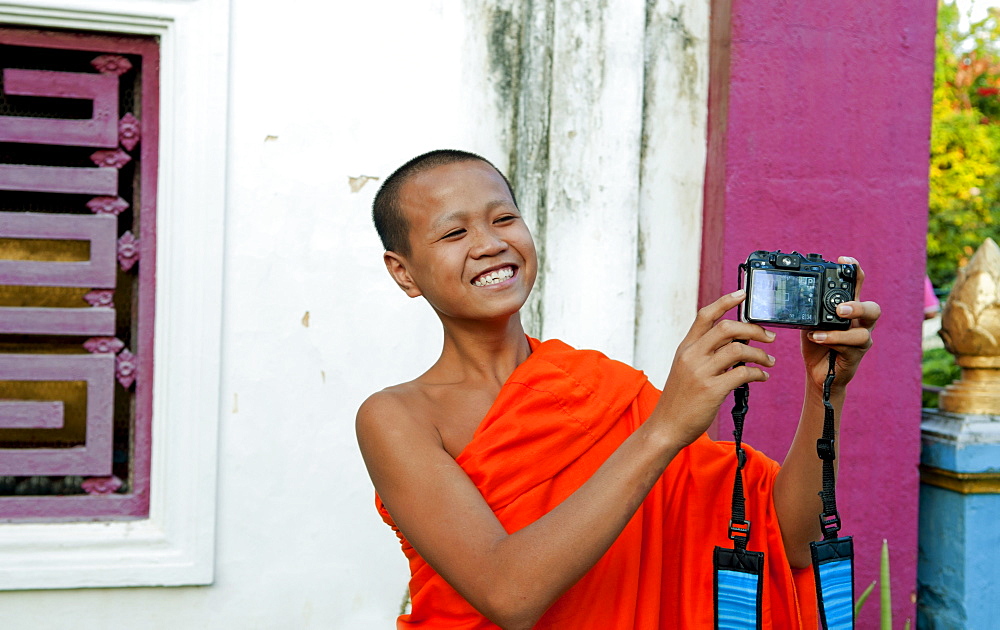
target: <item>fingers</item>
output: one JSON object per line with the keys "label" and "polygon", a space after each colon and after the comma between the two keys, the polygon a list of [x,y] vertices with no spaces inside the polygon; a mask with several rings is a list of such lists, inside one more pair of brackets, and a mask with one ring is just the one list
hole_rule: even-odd
{"label": "fingers", "polygon": [[704,345],[707,352],[717,350],[736,340],[748,341],[752,340],[770,344],[775,338],[775,333],[760,326],[760,325],[732,320],[721,320],[698,341]]}
{"label": "fingers", "polygon": [[737,342],[732,342],[716,350],[710,360],[716,372],[721,372],[741,363],[753,363],[767,367],[773,367],[775,363],[775,358],[767,353],[762,349]]}
{"label": "fingers", "polygon": [[870,301],[863,302],[855,301],[842,303],[838,306],[837,313],[840,317],[856,321],[861,326],[869,329],[873,328],[875,324],[881,315],[881,308],[876,302]]}
{"label": "fingers", "polygon": [[683,343],[691,342],[705,335],[725,313],[740,304],[745,298],[746,292],[741,289],[721,297],[712,303],[700,309]]}
{"label": "fingers", "polygon": [[713,351],[735,340],[754,340],[769,343],[775,338],[774,334],[758,325],[732,320],[720,320],[725,313],[744,301],[746,293],[741,289],[735,292],[722,296],[714,302],[700,309],[695,320],[681,344],[682,348],[699,343],[704,344],[704,351]]}
{"label": "fingers", "polygon": [[869,328],[861,327],[857,327],[842,331],[813,331],[808,334],[808,338],[815,343],[830,347],[840,352],[856,349],[867,350],[872,344],[872,334]]}
{"label": "fingers", "polygon": [[858,270],[855,292],[855,296],[860,296],[861,288],[865,278],[865,274],[859,262],[854,257],[842,256],[838,258],[838,263],[843,264],[852,264],[857,265],[857,272]]}
{"label": "fingers", "polygon": [[728,371],[720,377],[720,384],[723,390],[727,392],[735,389],[741,385],[753,382],[760,382],[767,381],[769,377],[769,373],[758,367],[744,365],[735,367]]}
{"label": "fingers", "polygon": [[808,335],[809,339],[816,343],[832,347],[840,351],[859,348],[865,350],[872,345],[872,331],[881,314],[881,308],[876,302],[869,301],[865,302],[845,302],[838,307],[838,315],[852,320],[852,327],[844,331],[811,331]]}

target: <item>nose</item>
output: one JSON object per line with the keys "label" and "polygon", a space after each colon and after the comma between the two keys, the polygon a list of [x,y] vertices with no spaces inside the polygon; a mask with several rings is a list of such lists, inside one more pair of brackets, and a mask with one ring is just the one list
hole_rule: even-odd
{"label": "nose", "polygon": [[501,236],[491,229],[484,229],[475,231],[475,240],[470,254],[475,258],[494,256],[504,252],[508,246],[507,242]]}

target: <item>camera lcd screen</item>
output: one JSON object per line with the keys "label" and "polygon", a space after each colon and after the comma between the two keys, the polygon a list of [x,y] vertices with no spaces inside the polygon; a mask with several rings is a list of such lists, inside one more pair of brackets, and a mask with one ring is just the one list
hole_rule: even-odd
{"label": "camera lcd screen", "polygon": [[801,275],[783,271],[752,270],[750,307],[749,315],[752,320],[809,324],[816,322],[816,275]]}

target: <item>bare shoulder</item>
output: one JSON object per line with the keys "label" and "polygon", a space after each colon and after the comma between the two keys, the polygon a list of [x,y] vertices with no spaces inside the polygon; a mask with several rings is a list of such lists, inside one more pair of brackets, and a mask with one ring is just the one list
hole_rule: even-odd
{"label": "bare shoulder", "polygon": [[421,390],[413,381],[386,388],[369,396],[359,408],[356,419],[356,429],[360,440],[367,434],[380,433],[402,434],[412,437],[414,433],[425,433],[432,435],[436,433],[433,425],[421,411],[425,407]]}
{"label": "bare shoulder", "polygon": [[375,488],[382,493],[400,476],[414,472],[412,468],[417,462],[436,459],[445,452],[439,431],[435,427],[426,397],[419,385],[413,382],[409,382],[387,388],[371,395],[360,405],[356,418],[356,432],[359,446]]}

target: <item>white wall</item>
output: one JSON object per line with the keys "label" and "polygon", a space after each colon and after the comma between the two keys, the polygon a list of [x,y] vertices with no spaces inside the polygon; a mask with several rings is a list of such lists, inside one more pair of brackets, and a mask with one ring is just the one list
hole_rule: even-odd
{"label": "white wall", "polygon": [[[453,147],[476,151],[505,167],[510,148],[508,109],[490,82],[487,35],[493,3],[454,0],[339,2],[302,0],[279,3],[235,1],[231,4],[229,114],[227,170],[225,249],[216,565],[215,585],[199,587],[10,592],[0,594],[5,629],[199,628],[390,628],[404,596],[408,573],[394,536],[374,512],[372,490],[354,439],[353,414],[362,400],[374,390],[417,376],[433,359],[440,345],[439,325],[423,302],[406,298],[387,277],[368,213],[378,180],[352,192],[350,177],[383,177],[408,158],[432,148]],[[689,133],[694,165],[676,186],[689,190],[679,243],[700,241],[700,138],[704,122],[686,106],[677,115]],[[642,69],[631,68],[632,137],[612,141],[591,138],[586,148],[594,165],[615,159],[615,151],[635,151],[624,159],[638,178],[642,121]],[[615,324],[632,331],[615,342],[628,360],[635,342],[636,269],[633,262],[617,277],[602,278],[597,290],[619,291],[618,282],[630,283],[624,305],[594,317],[624,317]],[[581,311],[572,309],[573,290],[561,290],[559,308],[568,314],[546,318],[545,335],[554,336]],[[691,283],[694,271],[665,268],[659,275],[663,282]],[[634,206],[641,195],[638,181],[628,182],[625,206]],[[674,194],[669,189],[642,193],[650,205]],[[670,117],[672,92],[667,89],[658,111]],[[642,62],[642,51],[629,43],[629,63]],[[677,309],[693,311],[695,295],[685,295]],[[662,345],[677,330],[646,337]],[[650,368],[666,374],[659,353]],[[550,247],[550,266],[560,264],[559,252]],[[616,57],[608,55],[606,72],[615,72]],[[626,228],[634,249],[638,227]],[[633,16],[631,29],[641,28],[641,16]],[[613,204],[601,190],[603,209]],[[635,222],[635,207],[622,209]],[[552,127],[565,131],[568,117]],[[694,29],[707,30],[707,16]],[[599,116],[613,124],[615,113]]]}

